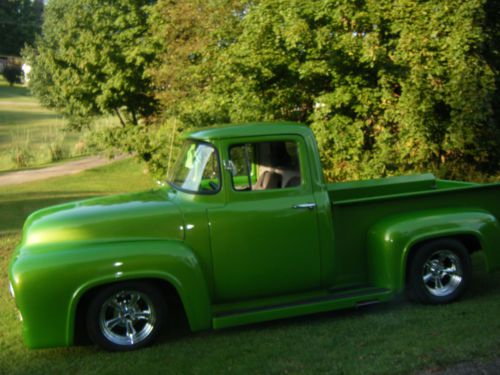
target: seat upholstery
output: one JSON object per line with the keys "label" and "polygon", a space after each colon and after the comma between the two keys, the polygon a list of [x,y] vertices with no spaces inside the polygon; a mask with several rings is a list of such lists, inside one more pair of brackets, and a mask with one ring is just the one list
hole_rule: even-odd
{"label": "seat upholstery", "polygon": [[255,185],[254,189],[257,190],[263,190],[281,188],[282,180],[282,176],[279,174],[275,172],[268,171],[264,171],[259,177],[256,184]]}
{"label": "seat upholstery", "polygon": [[291,177],[286,184],[285,188],[291,187],[295,187],[300,185],[301,181],[301,180],[300,176],[293,176],[295,177]]}

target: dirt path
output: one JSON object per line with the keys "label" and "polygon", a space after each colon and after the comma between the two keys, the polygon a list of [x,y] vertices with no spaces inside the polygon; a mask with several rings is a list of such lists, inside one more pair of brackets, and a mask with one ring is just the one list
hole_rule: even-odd
{"label": "dirt path", "polygon": [[[38,169],[9,172],[0,175],[0,186],[20,184],[59,176],[75,174],[84,170],[104,165],[110,163],[112,160],[104,157],[97,156],[93,156],[82,159],[65,163],[50,167]],[[115,160],[123,159],[123,157],[119,157],[113,160]]]}
{"label": "dirt path", "polygon": [[41,105],[37,102],[27,101],[16,101],[0,100],[0,106],[39,106]]}

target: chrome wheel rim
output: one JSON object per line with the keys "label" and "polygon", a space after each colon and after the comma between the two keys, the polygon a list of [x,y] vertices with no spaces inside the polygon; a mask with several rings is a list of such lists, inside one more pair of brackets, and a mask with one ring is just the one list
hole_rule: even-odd
{"label": "chrome wheel rim", "polygon": [[104,302],[100,310],[99,319],[99,327],[104,336],[110,341],[115,344],[125,346],[129,346],[137,344],[149,337],[155,326],[156,320],[156,315],[153,304],[147,295],[138,291],[123,290],[113,295]]}
{"label": "chrome wheel rim", "polygon": [[463,272],[460,259],[456,254],[449,250],[438,250],[429,257],[424,264],[422,279],[427,291],[432,295],[438,297],[445,297],[455,292],[462,282],[463,278]]}

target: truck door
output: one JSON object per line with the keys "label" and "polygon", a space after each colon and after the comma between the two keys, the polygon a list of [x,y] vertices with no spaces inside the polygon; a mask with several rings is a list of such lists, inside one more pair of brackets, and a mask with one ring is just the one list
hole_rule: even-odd
{"label": "truck door", "polygon": [[224,179],[227,202],[225,207],[208,210],[214,273],[215,295],[217,302],[228,302],[317,289],[320,285],[320,255],[317,222],[316,205],[313,196],[306,148],[302,138],[290,136],[285,139],[274,137],[256,140],[246,139],[226,143],[222,153],[224,160]]}

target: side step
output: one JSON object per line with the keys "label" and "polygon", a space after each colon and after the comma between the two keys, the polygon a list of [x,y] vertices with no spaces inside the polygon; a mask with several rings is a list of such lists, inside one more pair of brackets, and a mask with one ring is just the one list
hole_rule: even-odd
{"label": "side step", "polygon": [[365,288],[336,290],[324,295],[314,297],[281,304],[277,304],[259,307],[224,311],[214,314],[213,323],[213,328],[217,329],[222,328],[271,320],[340,309],[366,305],[390,300],[393,296],[392,291],[384,288],[370,287],[363,287]]}

